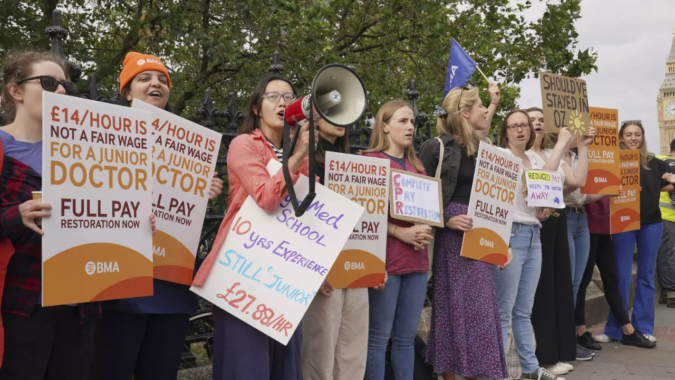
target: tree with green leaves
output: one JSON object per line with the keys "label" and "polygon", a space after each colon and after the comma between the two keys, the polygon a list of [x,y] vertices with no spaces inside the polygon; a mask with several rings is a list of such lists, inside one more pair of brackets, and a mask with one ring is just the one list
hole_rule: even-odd
{"label": "tree with green leaves", "polygon": [[[501,111],[515,108],[519,90],[518,85],[524,78],[544,71],[576,77],[596,70],[597,53],[589,49],[581,51],[576,49],[577,37],[574,23],[580,16],[580,0],[565,0],[546,4],[546,10],[536,22],[526,22],[521,13],[531,7],[530,1],[487,0],[111,0],[3,0],[0,4],[0,64],[15,49],[47,50],[49,42],[44,30],[56,8],[62,12],[63,25],[70,33],[64,45],[66,57],[83,67],[84,77],[96,75],[100,93],[113,97],[118,92],[117,79],[125,54],[130,51],[140,51],[157,55],[166,62],[172,78],[171,102],[175,113],[194,118],[194,109],[202,102],[204,90],[213,90],[216,106],[223,108],[231,91],[237,95],[240,108],[246,105],[248,95],[261,75],[266,72],[274,51],[279,51],[287,76],[292,79],[301,92],[307,92],[315,72],[327,63],[340,63],[353,66],[362,77],[369,92],[369,108],[374,111],[387,100],[403,97],[410,79],[416,79],[420,93],[419,108],[430,113],[434,105],[441,103],[451,37],[455,38],[487,74],[502,84]],[[475,74],[470,84],[487,89],[487,84],[481,76]],[[87,85],[82,81],[79,86],[82,91]]]}

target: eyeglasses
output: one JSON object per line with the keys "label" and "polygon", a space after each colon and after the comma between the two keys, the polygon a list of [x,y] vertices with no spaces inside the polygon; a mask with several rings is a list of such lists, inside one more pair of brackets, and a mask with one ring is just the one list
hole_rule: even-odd
{"label": "eyeglasses", "polygon": [[621,128],[622,128],[627,125],[634,124],[639,125],[637,126],[643,127],[642,124],[641,120],[629,120],[621,122]]}
{"label": "eyeglasses", "polygon": [[68,95],[74,94],[77,88],[75,84],[71,82],[65,81],[59,81],[52,77],[48,76],[35,76],[17,82],[18,86],[28,81],[38,79],[40,82],[41,86],[45,91],[54,92],[58,89],[59,85],[63,86]]}
{"label": "eyeglasses", "polygon": [[520,129],[524,130],[529,129],[530,125],[528,124],[522,124],[518,125],[515,125],[507,126],[508,129],[512,131],[516,131],[519,129]]}
{"label": "eyeglasses", "polygon": [[461,100],[463,93],[464,90],[470,90],[471,88],[467,86],[462,86],[464,87],[461,87],[460,95],[458,103],[458,111],[460,111]]}
{"label": "eyeglasses", "polygon": [[267,98],[270,102],[275,103],[279,102],[282,97],[287,104],[292,102],[296,100],[296,96],[292,93],[284,93],[282,94],[278,92],[267,92],[262,96]]}

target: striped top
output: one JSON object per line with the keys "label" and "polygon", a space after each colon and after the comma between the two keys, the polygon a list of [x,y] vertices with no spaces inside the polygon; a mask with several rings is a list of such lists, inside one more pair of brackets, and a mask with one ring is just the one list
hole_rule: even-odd
{"label": "striped top", "polygon": [[273,150],[279,162],[283,162],[283,149],[280,149],[275,146],[271,141],[267,140],[266,140],[269,145]]}

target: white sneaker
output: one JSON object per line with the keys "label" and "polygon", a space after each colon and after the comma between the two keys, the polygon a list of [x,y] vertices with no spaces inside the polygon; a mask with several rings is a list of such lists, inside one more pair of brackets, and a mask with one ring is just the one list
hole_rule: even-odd
{"label": "white sneaker", "polygon": [[545,368],[551,373],[555,375],[562,375],[566,374],[570,371],[567,366],[563,363],[562,362],[558,362],[558,363],[552,366],[546,366]]}
{"label": "white sneaker", "polygon": [[572,371],[574,370],[574,366],[569,363],[563,362],[562,362],[557,363],[564,366],[569,370],[567,371]]}
{"label": "white sneaker", "polygon": [[612,338],[603,333],[602,334],[596,335],[592,338],[598,342],[602,343],[606,343],[615,342],[619,341],[619,340]]}
{"label": "white sneaker", "polygon": [[643,334],[645,338],[654,343],[658,342],[657,341],[657,338],[656,340],[655,336],[648,334]]}
{"label": "white sneaker", "polygon": [[529,373],[522,373],[521,379],[526,380],[524,379],[541,380],[566,380],[563,378],[553,374],[544,368],[539,367],[535,372]]}

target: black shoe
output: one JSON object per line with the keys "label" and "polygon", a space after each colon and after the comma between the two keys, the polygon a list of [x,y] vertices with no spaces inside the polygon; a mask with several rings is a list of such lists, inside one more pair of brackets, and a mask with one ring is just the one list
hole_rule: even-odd
{"label": "black shoe", "polygon": [[621,343],[624,345],[633,346],[643,348],[653,348],[657,345],[650,341],[641,333],[636,329],[633,334],[627,335],[622,333],[622,338]]}
{"label": "black shoe", "polygon": [[585,332],[582,336],[578,336],[577,339],[577,343],[583,347],[590,350],[602,350],[602,347],[599,342],[595,341],[589,332]]}
{"label": "black shoe", "polygon": [[667,291],[664,289],[662,287],[659,295],[659,299],[658,303],[661,304],[666,304],[667,302]]}

